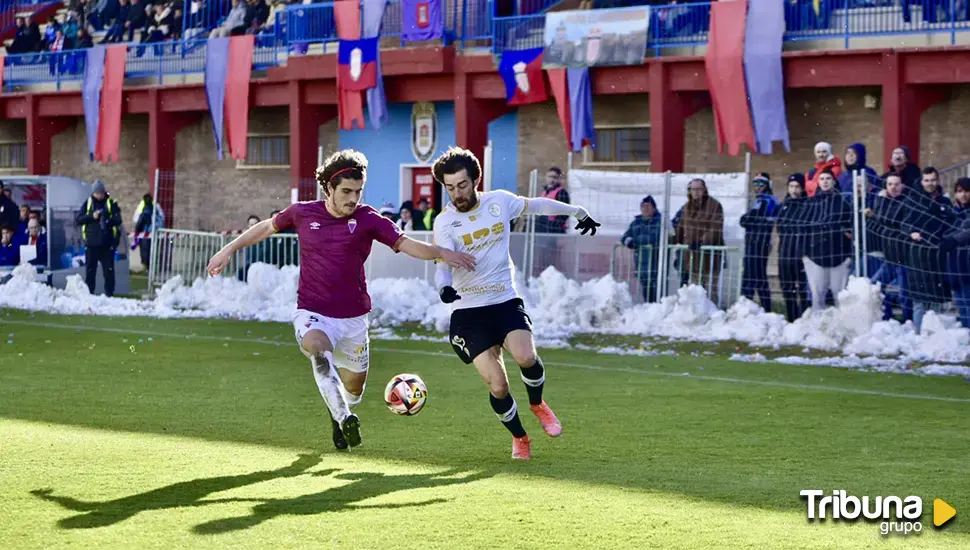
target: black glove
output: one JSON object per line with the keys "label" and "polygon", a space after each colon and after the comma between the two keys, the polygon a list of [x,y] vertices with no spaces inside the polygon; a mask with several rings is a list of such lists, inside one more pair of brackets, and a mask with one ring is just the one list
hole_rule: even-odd
{"label": "black glove", "polygon": [[592,232],[589,234],[593,237],[596,233],[596,228],[602,225],[594,220],[593,220],[591,216],[587,216],[587,217],[579,221],[576,226],[576,230],[581,230],[581,234],[584,235],[588,232]]}
{"label": "black glove", "polygon": [[446,286],[440,289],[439,294],[440,298],[444,303],[449,304],[461,298],[458,294],[456,290],[451,286]]}

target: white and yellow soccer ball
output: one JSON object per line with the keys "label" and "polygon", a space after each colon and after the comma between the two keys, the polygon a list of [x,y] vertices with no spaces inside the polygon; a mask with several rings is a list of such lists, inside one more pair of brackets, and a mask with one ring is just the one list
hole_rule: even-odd
{"label": "white and yellow soccer ball", "polygon": [[418,376],[414,374],[398,374],[392,378],[386,387],[384,396],[386,404],[390,410],[396,414],[406,416],[413,416],[419,413],[427,403],[428,391],[425,382]]}

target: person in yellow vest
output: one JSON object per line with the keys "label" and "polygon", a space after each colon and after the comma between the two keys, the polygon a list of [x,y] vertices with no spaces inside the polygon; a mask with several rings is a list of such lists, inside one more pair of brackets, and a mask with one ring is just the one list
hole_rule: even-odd
{"label": "person in yellow vest", "polygon": [[418,206],[418,210],[414,212],[415,218],[421,219],[423,226],[428,230],[432,229],[434,220],[437,216],[437,211],[431,207],[430,200],[426,197],[424,197],[419,200]]}
{"label": "person in yellow vest", "polygon": [[121,212],[117,202],[110,198],[103,183],[99,180],[94,184],[91,196],[82,204],[75,217],[76,224],[81,228],[81,234],[86,248],[85,253],[86,282],[90,292],[94,295],[96,283],[97,265],[101,263],[104,280],[104,294],[113,297],[115,287],[114,254],[119,242],[120,228],[122,224]]}

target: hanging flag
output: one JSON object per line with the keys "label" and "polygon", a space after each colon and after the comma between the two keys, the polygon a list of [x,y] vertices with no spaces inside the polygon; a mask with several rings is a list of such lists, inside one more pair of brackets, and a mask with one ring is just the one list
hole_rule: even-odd
{"label": "hanging flag", "polygon": [[[368,113],[373,128],[377,129],[389,118],[383,84],[383,78],[380,57],[379,45],[376,52],[376,86],[366,90],[366,97]],[[381,25],[388,0],[363,0],[363,10],[361,34],[363,38],[375,38],[379,37]]]}
{"label": "hanging flag", "polygon": [[593,116],[591,86],[588,66],[581,68],[566,68],[568,82],[571,126],[572,132],[571,136],[572,150],[577,153],[586,145],[596,148],[596,140]]}
{"label": "hanging flag", "polygon": [[711,4],[710,27],[705,64],[706,77],[713,107],[719,154],[723,152],[726,144],[730,155],[739,155],[741,144],[747,144],[751,150],[756,150],[748,100],[743,63],[747,0],[716,2]]}
{"label": "hanging flag", "polygon": [[547,101],[548,96],[542,71],[543,55],[544,47],[525,50],[507,50],[503,52],[501,61],[498,70],[505,84],[507,101],[508,105],[521,105]]}
{"label": "hanging flag", "polygon": [[338,47],[338,81],[344,90],[364,91],[376,86],[378,39],[377,37],[357,40],[340,40]]}
{"label": "hanging flag", "polygon": [[[337,75],[338,111],[339,127],[344,130],[352,130],[355,125],[361,129],[365,128],[363,110],[363,100],[360,91],[344,89],[339,69]],[[361,22],[360,4],[358,0],[339,0],[334,3],[334,17],[339,40],[360,40]]]}
{"label": "hanging flag", "polygon": [[407,42],[434,40],[440,39],[443,34],[442,0],[401,0],[402,16],[402,39]]}
{"label": "hanging flag", "polygon": [[782,59],[782,45],[785,29],[784,6],[775,0],[749,0],[744,47],[744,69],[749,103],[758,153],[772,154],[772,141],[782,141],[787,152],[791,152],[784,94]]}
{"label": "hanging flag", "polygon": [[86,54],[85,71],[82,86],[82,97],[86,130],[90,158],[93,162],[96,149],[100,114],[101,97],[106,47],[98,45],[88,49]]}
{"label": "hanging flag", "polygon": [[248,133],[249,96],[253,60],[254,42],[254,35],[240,35],[229,38],[229,54],[226,66],[225,115],[225,128],[231,159],[244,160],[247,156]]}
{"label": "hanging flag", "polygon": [[572,135],[569,94],[568,91],[568,81],[565,67],[564,68],[546,70],[552,91],[555,98],[557,109],[557,113],[564,131],[567,150],[572,150]]}
{"label": "hanging flag", "polygon": [[127,44],[108,46],[105,53],[100,102],[100,112],[98,122],[97,141],[95,149],[95,160],[106,164],[117,161],[119,157],[125,66],[127,55]]}
{"label": "hanging flag", "polygon": [[229,55],[229,38],[211,38],[207,40],[206,51],[206,62],[204,70],[204,77],[207,100],[212,123],[218,160],[224,159],[223,148],[223,129],[228,61]]}

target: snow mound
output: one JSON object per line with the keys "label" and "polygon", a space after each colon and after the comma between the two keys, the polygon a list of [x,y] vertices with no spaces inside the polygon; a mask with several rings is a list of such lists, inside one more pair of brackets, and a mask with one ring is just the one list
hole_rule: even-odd
{"label": "snow mound", "polygon": [[[867,357],[884,357],[883,363],[869,361],[868,367],[911,361],[950,363],[970,362],[970,330],[961,327],[953,317],[927,313],[923,325],[923,334],[916,334],[913,324],[881,321],[881,290],[865,278],[853,278],[839,296],[840,306],[820,312],[810,311],[791,324],[780,315],[767,312],[743,297],[726,311],[719,310],[700,286],[685,286],[659,303],[634,305],[626,285],[608,276],[580,283],[550,268],[526,285],[518,285],[531,314],[538,342],[566,346],[564,338],[579,332],[628,335],[708,342],[735,340],[759,347],[794,346],[840,353],[852,366]],[[250,267],[247,283],[228,277],[199,279],[188,285],[180,276],[167,281],[152,301],[91,296],[79,275],[70,277],[65,290],[56,290],[34,281],[33,267],[19,266],[8,283],[0,286],[0,307],[68,314],[124,316],[231,318],[289,323],[295,311],[299,268],[255,264]],[[417,322],[444,333],[448,331],[449,307],[439,302],[435,289],[422,279],[378,279],[368,282],[373,305],[371,320],[374,327],[388,327]],[[926,373],[964,374],[967,367],[936,366],[940,368],[923,367]],[[658,353],[652,350],[639,350],[626,353],[649,355]],[[758,360],[740,355],[737,360]]]}

